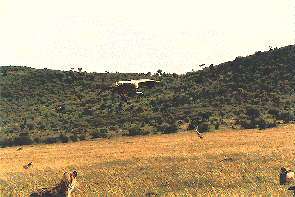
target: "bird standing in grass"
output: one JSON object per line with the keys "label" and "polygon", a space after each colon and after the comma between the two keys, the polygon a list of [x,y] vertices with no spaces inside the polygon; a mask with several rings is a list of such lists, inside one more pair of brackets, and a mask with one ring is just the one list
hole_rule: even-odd
{"label": "bird standing in grass", "polygon": [[32,162],[29,163],[23,166],[24,169],[28,169],[32,166]]}
{"label": "bird standing in grass", "polygon": [[204,136],[198,131],[198,125],[195,129],[195,130],[197,134],[200,139],[203,139]]}
{"label": "bird standing in grass", "polygon": [[17,151],[19,151],[23,149],[24,148],[21,147],[17,148]]}

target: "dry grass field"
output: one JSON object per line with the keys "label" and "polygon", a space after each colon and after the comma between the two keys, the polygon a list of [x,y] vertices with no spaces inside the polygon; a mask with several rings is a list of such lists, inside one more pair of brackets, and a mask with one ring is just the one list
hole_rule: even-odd
{"label": "dry grass field", "polygon": [[[92,141],[85,141],[67,144],[24,146],[22,150],[17,150],[17,147],[4,148],[0,149],[0,196],[27,196],[31,192],[39,188],[52,186],[60,180],[64,171],[77,170],[78,174],[79,190],[74,191],[74,196],[145,196],[149,193],[159,196],[292,196],[292,192],[287,190],[288,186],[280,186],[278,176],[281,166],[295,169],[295,125],[287,125],[282,127],[260,131],[258,130],[222,131],[207,133],[203,139],[198,138],[194,132],[184,132],[176,134],[135,137],[125,137]],[[32,168],[26,169],[22,167],[31,161],[33,162]]]}

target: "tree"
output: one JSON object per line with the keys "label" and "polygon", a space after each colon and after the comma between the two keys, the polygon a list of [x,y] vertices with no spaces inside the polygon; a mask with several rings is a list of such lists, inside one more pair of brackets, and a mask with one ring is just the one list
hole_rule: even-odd
{"label": "tree", "polygon": [[69,139],[66,135],[62,134],[60,134],[59,139],[62,143],[66,143],[70,140]]}
{"label": "tree", "polygon": [[253,106],[250,106],[246,107],[246,114],[249,118],[250,117],[251,120],[255,120],[253,119],[260,117],[261,114],[260,114],[259,110],[253,107]]}
{"label": "tree", "polygon": [[132,126],[128,129],[128,134],[126,135],[130,136],[143,135],[148,134],[146,132],[142,130],[139,126],[134,125],[130,125]]}
{"label": "tree", "polygon": [[166,122],[165,122],[161,124],[158,128],[159,131],[166,134],[171,133],[176,133],[178,129],[178,125],[173,123],[170,124]]}
{"label": "tree", "polygon": [[17,137],[15,138],[13,143],[15,144],[13,145],[28,145],[33,143],[33,141],[27,132],[23,133],[22,133]]}
{"label": "tree", "polygon": [[158,69],[157,72],[157,74],[161,76],[163,71],[160,69]]}

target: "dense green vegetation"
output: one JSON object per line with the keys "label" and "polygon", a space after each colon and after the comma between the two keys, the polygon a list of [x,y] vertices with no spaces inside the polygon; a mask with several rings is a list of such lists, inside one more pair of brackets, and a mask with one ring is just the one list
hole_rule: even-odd
{"label": "dense green vegetation", "polygon": [[[245,57],[238,57],[233,61],[223,63],[215,66],[211,65],[195,72],[191,72],[181,75],[165,73],[160,70],[154,75],[150,73],[145,74],[103,73],[88,73],[81,71],[61,71],[46,69],[34,69],[26,67],[4,66],[0,68],[0,145],[5,146],[20,144],[64,142],[117,135],[144,135],[154,133],[168,133],[175,132],[184,125],[193,128],[198,125],[201,131],[208,131],[225,127],[261,128],[262,129],[275,126],[279,123],[294,121],[295,103],[295,45],[279,48],[271,49],[265,52],[257,52],[253,55]],[[161,81],[155,88],[143,88],[144,95],[126,95],[127,101],[114,91],[111,85],[118,80],[140,79],[138,78],[149,78]]]}

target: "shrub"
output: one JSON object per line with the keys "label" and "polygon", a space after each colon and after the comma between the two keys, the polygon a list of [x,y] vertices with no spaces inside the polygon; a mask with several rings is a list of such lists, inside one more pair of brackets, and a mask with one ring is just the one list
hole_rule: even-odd
{"label": "shrub", "polygon": [[85,140],[86,138],[87,137],[83,134],[82,133],[79,137],[80,140]]}
{"label": "shrub", "polygon": [[76,142],[78,141],[78,137],[75,133],[74,135],[71,135],[70,138],[71,141]]}
{"label": "shrub", "polygon": [[253,106],[247,106],[246,109],[246,114],[249,118],[254,119],[260,117],[261,114],[260,113],[258,109]]}
{"label": "shrub", "polygon": [[11,138],[5,137],[1,137],[0,140],[0,147],[12,146],[13,144],[12,145],[13,140]]}
{"label": "shrub", "polygon": [[33,141],[38,144],[39,143],[41,143],[41,139],[39,137],[35,137],[34,139],[33,137]]}
{"label": "shrub", "polygon": [[265,129],[269,127],[268,125],[269,125],[264,119],[260,119],[258,123],[258,127],[260,130]]}
{"label": "shrub", "polygon": [[104,138],[108,137],[108,130],[105,128],[101,128],[99,131],[100,134],[102,138]]}
{"label": "shrub", "polygon": [[178,129],[178,126],[175,124],[174,124],[165,123],[161,124],[158,128],[159,131],[166,134],[171,133],[176,133]]}
{"label": "shrub", "polygon": [[144,127],[141,127],[142,131],[143,129],[144,135],[147,135],[152,133],[156,133],[155,132],[157,129],[153,126],[149,124],[145,124]]}
{"label": "shrub", "polygon": [[209,121],[210,115],[211,117],[213,113],[209,111],[205,112],[199,112],[198,114],[199,118],[200,116],[202,120],[205,121]]}
{"label": "shrub", "polygon": [[269,122],[269,128],[277,127],[277,123],[275,122]]}
{"label": "shrub", "polygon": [[215,130],[218,130],[220,125],[220,123],[219,122],[215,122],[214,125]]}
{"label": "shrub", "polygon": [[97,130],[92,132],[91,131],[91,135],[90,133],[92,139],[99,138],[100,138],[100,134]]}
{"label": "shrub", "polygon": [[268,113],[275,117],[276,118],[278,118],[280,113],[279,109],[275,108],[271,108],[273,109],[268,110]]}
{"label": "shrub", "polygon": [[12,143],[14,144],[12,145],[26,145],[33,144],[33,140],[31,138],[28,133],[21,133],[19,136],[14,139]]}
{"label": "shrub", "polygon": [[188,130],[190,130],[195,129],[200,123],[201,125],[201,121],[202,122],[200,118],[199,117],[191,120],[190,119],[189,127],[188,125]]}
{"label": "shrub", "polygon": [[59,139],[62,143],[66,143],[70,140],[69,139],[66,135],[62,134],[60,134]]}
{"label": "shrub", "polygon": [[198,125],[198,131],[201,132],[208,132],[209,130],[209,128],[210,126],[208,122],[202,122],[202,123]]}
{"label": "shrub", "polygon": [[48,137],[45,139],[45,143],[48,144],[56,143],[58,141],[57,137]]}
{"label": "shrub", "polygon": [[262,118],[250,119],[250,120],[246,118],[245,119],[239,120],[239,124],[240,124],[242,128],[248,129],[252,129],[257,128],[262,129],[260,130],[274,127],[276,127],[276,123],[275,122],[271,122]]}
{"label": "shrub", "polygon": [[244,120],[239,120],[239,124],[240,124],[242,128],[247,129],[251,129],[256,128],[256,125],[254,121],[247,119],[242,119]]}
{"label": "shrub", "polygon": [[101,129],[93,131],[91,134],[92,138],[104,138],[108,137],[108,130],[105,128],[101,128]]}
{"label": "shrub", "polygon": [[271,122],[263,119],[260,119],[258,123],[258,127],[260,130],[270,128],[276,127],[277,126],[275,122]]}
{"label": "shrub", "polygon": [[143,131],[140,127],[136,126],[132,126],[132,127],[128,129],[128,134],[126,135],[130,136],[143,135],[147,134],[147,132]]}
{"label": "shrub", "polygon": [[281,112],[279,115],[279,119],[283,120],[285,123],[289,123],[291,121],[295,120],[294,114],[292,112],[284,111],[286,112]]}
{"label": "shrub", "polygon": [[26,125],[28,130],[32,130],[37,126],[32,122],[28,122]]}
{"label": "shrub", "polygon": [[5,131],[3,132],[8,133],[20,132],[20,127],[16,125],[11,125],[7,127],[3,130]]}

